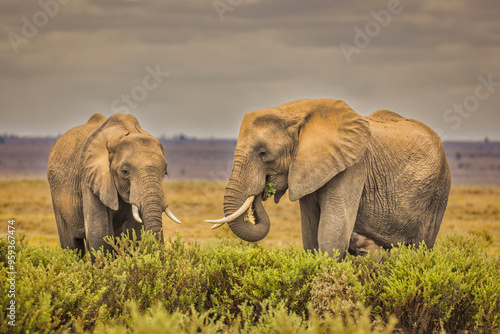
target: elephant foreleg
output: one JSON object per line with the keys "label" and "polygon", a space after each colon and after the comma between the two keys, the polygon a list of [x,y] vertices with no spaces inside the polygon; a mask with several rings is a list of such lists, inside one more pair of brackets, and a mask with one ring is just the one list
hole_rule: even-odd
{"label": "elephant foreleg", "polygon": [[[111,251],[111,247],[104,239],[105,237],[114,235],[112,220],[112,214],[105,205],[101,202],[97,196],[92,193],[90,189],[83,190],[83,209],[85,225],[85,233],[87,245],[89,251],[102,249],[105,252]],[[90,255],[93,262],[94,260],[94,255]]]}
{"label": "elephant foreleg", "polygon": [[300,199],[301,222],[303,246],[305,250],[315,250],[319,249],[318,242],[318,227],[319,223],[320,211],[317,200],[317,195],[315,192]]}
{"label": "elephant foreleg", "polygon": [[363,190],[365,177],[364,172],[359,164],[351,167],[336,176],[318,191],[318,201],[321,211],[318,230],[318,239],[319,249],[323,252],[327,252],[332,256],[335,249],[339,252],[339,260],[344,258],[348,249],[351,235],[353,231],[357,216],[359,205]]}

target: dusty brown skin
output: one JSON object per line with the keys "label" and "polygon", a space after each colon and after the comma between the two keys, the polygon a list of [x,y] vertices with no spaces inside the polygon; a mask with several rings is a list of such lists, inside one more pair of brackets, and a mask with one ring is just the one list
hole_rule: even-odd
{"label": "dusty brown skin", "polygon": [[378,262],[382,260],[383,255],[382,248],[376,245],[374,241],[367,238],[354,232],[353,232],[351,236],[348,250],[350,254],[360,256],[368,256]]}
{"label": "dusty brown skin", "polygon": [[48,177],[60,240],[62,248],[79,249],[84,255],[86,239],[88,249],[110,248],[103,238],[107,236],[117,236],[129,229],[135,229],[139,236],[142,226],[132,215],[132,205],[138,207],[138,213],[144,224],[145,229],[153,232],[159,241],[163,241],[162,226],[162,212],[168,207],[163,182],[167,166],[161,143],[141,128],[133,115],[114,115],[107,119],[99,114],[94,114],[85,125],[73,128],[60,137],[51,149],[48,165]]}
{"label": "dusty brown skin", "polygon": [[273,108],[257,110],[247,113],[242,122],[234,159],[233,168],[224,198],[224,212],[227,217],[235,212],[250,196],[255,195],[252,206],[256,221],[255,225],[245,220],[243,215],[228,224],[235,234],[244,240],[254,242],[266,237],[270,227],[270,222],[261,202],[265,197],[263,193],[267,182],[272,182],[277,190],[275,197],[276,204],[288,189],[291,201],[300,201],[303,244],[306,250],[319,250],[332,254],[334,250],[339,250],[341,259],[345,256],[353,231],[371,240],[377,245],[388,248],[398,243],[417,244],[424,241],[429,248],[433,246],[446,208],[451,182],[450,172],[441,141],[435,132],[425,125],[415,120],[404,118],[395,113],[385,110],[376,111],[366,118],[358,114],[343,101],[328,99],[312,99],[295,101]]}

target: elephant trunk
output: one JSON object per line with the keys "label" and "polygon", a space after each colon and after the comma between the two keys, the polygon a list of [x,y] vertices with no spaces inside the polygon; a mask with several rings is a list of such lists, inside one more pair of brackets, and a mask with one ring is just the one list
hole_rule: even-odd
{"label": "elephant trunk", "polygon": [[140,203],[139,210],[146,231],[151,231],[156,237],[158,241],[162,242],[164,241],[162,227],[162,214],[166,207],[166,197],[163,188],[163,173],[156,171],[152,171],[151,168],[157,169],[154,167],[146,167],[140,170],[140,182],[138,186],[138,197],[137,202]]}
{"label": "elephant trunk", "polygon": [[[255,198],[251,206],[255,220],[255,224],[246,219],[247,213],[243,214],[228,224],[234,234],[243,240],[250,242],[256,242],[263,239],[268,233],[270,229],[270,220],[262,204],[262,194],[255,196]],[[243,192],[238,189],[238,184],[232,176],[227,187],[224,199],[224,212],[226,216],[230,215],[237,211],[244,203],[247,199],[247,196]]]}
{"label": "elephant trunk", "polygon": [[157,240],[161,242],[165,241],[163,240],[162,222],[162,201],[155,200],[153,199],[149,199],[150,196],[146,196],[144,199],[145,205],[143,206],[142,213],[145,229],[147,231],[151,231],[155,235]]}

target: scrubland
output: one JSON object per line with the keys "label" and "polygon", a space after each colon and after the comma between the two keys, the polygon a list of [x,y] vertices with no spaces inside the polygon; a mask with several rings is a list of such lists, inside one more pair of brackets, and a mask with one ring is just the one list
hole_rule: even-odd
{"label": "scrubland", "polygon": [[166,181],[166,187],[171,209],[184,223],[178,226],[164,217],[165,245],[160,247],[148,234],[140,242],[123,239],[110,240],[116,252],[113,257],[98,253],[96,265],[91,264],[88,256],[81,260],[73,251],[60,250],[47,181],[34,180],[0,180],[0,268],[2,277],[8,277],[8,220],[15,219],[16,233],[16,327],[8,326],[9,281],[0,281],[0,332],[19,333],[23,332],[174,333],[423,333],[498,333],[500,328],[500,187],[453,187],[444,221],[434,250],[400,247],[384,255],[384,260],[378,264],[369,258],[351,257],[340,263],[319,254],[306,253],[302,250],[298,203],[291,203],[284,197],[278,206],[269,200],[265,205],[272,222],[271,231],[265,241],[255,244],[245,243],[235,238],[227,227],[213,231],[204,219],[223,217],[222,204],[225,183],[198,181]]}

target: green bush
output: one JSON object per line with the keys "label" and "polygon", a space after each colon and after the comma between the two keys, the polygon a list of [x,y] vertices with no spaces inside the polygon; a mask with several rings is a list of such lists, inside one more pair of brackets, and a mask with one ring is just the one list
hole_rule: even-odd
{"label": "green bush", "polygon": [[217,315],[229,317],[239,314],[239,307],[243,302],[256,308],[256,313],[260,312],[262,302],[267,301],[271,307],[283,302],[288,309],[299,314],[306,312],[308,301],[310,297],[310,284],[311,278],[321,271],[322,266],[336,263],[333,259],[311,253],[306,253],[298,247],[290,246],[272,249],[266,249],[259,245],[252,247],[233,247],[222,242],[212,245],[207,245],[205,249],[205,274],[210,287],[208,292],[209,302],[206,306],[214,311]]}
{"label": "green bush", "polygon": [[131,324],[127,326],[119,323],[104,325],[98,324],[95,332],[111,334],[118,333],[139,333],[143,334],[158,333],[174,333],[178,334],[205,333],[227,333],[250,334],[281,333],[285,334],[294,333],[314,334],[325,333],[350,333],[354,334],[373,333],[389,334],[393,332],[396,323],[394,319],[387,325],[380,321],[373,322],[369,310],[363,308],[352,315],[340,316],[313,317],[307,321],[302,317],[290,311],[282,302],[275,307],[263,306],[268,310],[256,321],[254,317],[255,312],[253,308],[247,305],[240,306],[241,316],[237,317],[236,321],[231,321],[229,325],[223,319],[215,319],[209,310],[201,313],[193,308],[189,314],[177,312],[172,313],[166,312],[159,304],[144,313],[139,312],[137,307],[133,302],[130,306],[131,310]]}
{"label": "green bush", "polygon": [[[113,238],[108,241],[115,251],[114,256],[96,252],[96,263],[92,264],[88,255],[82,259],[73,251],[54,249],[44,246],[29,246],[20,240],[16,246],[16,327],[8,326],[7,312],[9,283],[5,280],[0,281],[0,333],[61,332],[149,333],[160,331],[170,333],[222,333],[325,333],[329,332],[350,333],[390,332],[394,329],[405,332],[424,333],[468,331],[482,333],[492,333],[500,331],[500,258],[487,251],[488,240],[480,236],[456,234],[441,238],[433,250],[401,246],[384,255],[384,261],[378,264],[367,258],[349,256],[341,263],[318,253],[304,252],[299,246],[287,246],[268,249],[259,244],[249,244],[233,239],[204,244],[187,244],[179,237],[160,246],[151,234],[145,233],[140,241],[133,235],[129,238]],[[3,278],[9,271],[7,264],[8,244],[6,238],[0,238],[0,270]]]}
{"label": "green bush", "polygon": [[396,315],[405,329],[415,333],[431,333],[443,329],[449,332],[456,332],[461,329],[477,332],[491,333],[499,328],[500,312],[500,263],[498,258],[486,252],[484,242],[480,239],[462,235],[446,236],[431,252],[423,245],[417,249],[403,246],[393,249],[390,256],[378,272],[377,279],[369,283],[376,284],[381,293],[372,302],[386,313],[390,313]]}

